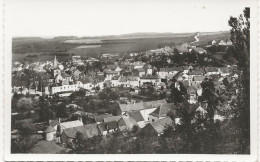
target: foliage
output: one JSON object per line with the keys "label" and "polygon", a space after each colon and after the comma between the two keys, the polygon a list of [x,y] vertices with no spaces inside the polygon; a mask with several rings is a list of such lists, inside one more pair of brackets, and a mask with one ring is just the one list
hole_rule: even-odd
{"label": "foliage", "polygon": [[228,23],[231,28],[231,36],[230,38],[234,45],[238,60],[238,66],[242,71],[242,73],[236,82],[238,93],[236,96],[236,99],[232,106],[233,112],[233,120],[234,124],[237,128],[237,133],[235,137],[240,143],[240,148],[237,152],[244,154],[250,152],[250,8],[245,8],[242,14],[237,18],[231,17]]}

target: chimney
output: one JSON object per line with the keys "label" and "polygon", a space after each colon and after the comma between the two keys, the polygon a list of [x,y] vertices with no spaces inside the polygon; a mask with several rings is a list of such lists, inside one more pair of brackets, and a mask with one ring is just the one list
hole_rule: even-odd
{"label": "chimney", "polygon": [[58,118],[58,122],[59,124],[61,120],[59,119],[61,118]]}
{"label": "chimney", "polygon": [[49,124],[48,122],[49,126],[51,123],[51,119],[49,119]]}

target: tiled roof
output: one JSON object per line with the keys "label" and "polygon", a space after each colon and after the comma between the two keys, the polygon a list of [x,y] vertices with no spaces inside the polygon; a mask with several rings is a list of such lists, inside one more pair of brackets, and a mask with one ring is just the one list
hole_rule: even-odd
{"label": "tiled roof", "polygon": [[114,76],[113,75],[112,80],[118,80],[120,76],[118,75]]}
{"label": "tiled roof", "polygon": [[133,119],[130,117],[122,116],[122,117],[118,122],[118,126],[120,127],[125,126],[129,129],[130,129],[135,125],[137,125],[137,122]]}
{"label": "tiled roof", "polygon": [[63,132],[67,137],[72,138],[76,138],[76,133],[79,132],[83,134],[83,138],[85,139],[95,137],[93,136],[97,136],[99,135],[99,131],[96,123],[92,124],[90,124],[76,127],[65,129],[64,128]]}
{"label": "tiled roof", "polygon": [[122,117],[120,116],[110,116],[112,117],[107,117],[103,119],[104,122],[117,121]]}
{"label": "tiled roof", "polygon": [[51,128],[52,127],[56,126],[59,122],[58,119],[54,119],[56,120],[50,120],[49,125],[50,123]]}
{"label": "tiled roof", "polygon": [[112,117],[112,114],[101,114],[103,115],[99,115],[94,117],[96,123],[97,122],[103,122],[104,118]]}
{"label": "tiled roof", "polygon": [[230,69],[227,67],[221,67],[217,68],[219,69],[221,73],[230,73]]}
{"label": "tiled roof", "polygon": [[141,72],[145,72],[145,69],[143,68],[136,68],[137,71]]}
{"label": "tiled roof", "polygon": [[143,75],[143,77],[142,75],[140,79],[158,79],[160,78],[156,75]]}
{"label": "tiled roof", "polygon": [[70,75],[64,72],[65,73],[61,73],[61,75],[63,78],[70,77]]}
{"label": "tiled roof", "polygon": [[158,134],[163,133],[163,132],[166,128],[168,126],[173,126],[173,122],[170,117],[165,117],[165,118],[157,120],[157,121],[150,123],[151,125]]}
{"label": "tiled roof", "polygon": [[172,67],[170,68],[160,68],[160,71],[164,72],[168,72],[179,71],[183,71],[183,68],[181,67]]}
{"label": "tiled roof", "polygon": [[218,69],[215,67],[206,67],[205,70],[206,74],[208,72],[218,72]]}
{"label": "tiled roof", "polygon": [[135,111],[139,110],[143,110],[144,108],[144,107],[143,103],[137,103],[133,104],[119,104],[119,106],[122,112]]}
{"label": "tiled roof", "polygon": [[138,81],[139,77],[133,76],[129,76],[128,79],[130,81]]}
{"label": "tiled roof", "polygon": [[144,119],[141,113],[139,112],[141,111],[137,111],[133,112],[128,112],[129,117],[133,119],[137,122],[144,121]]}
{"label": "tiled roof", "polygon": [[118,72],[116,71],[105,71],[106,74],[118,74]]}
{"label": "tiled roof", "polygon": [[155,108],[159,106],[167,103],[165,99],[161,100],[160,100],[145,102],[143,102],[144,106],[144,110],[145,109]]}
{"label": "tiled roof", "polygon": [[167,116],[168,113],[172,110],[172,111],[176,109],[176,105],[173,103],[166,103],[168,104],[164,104],[160,106],[151,113],[151,115],[158,117],[163,117]]}
{"label": "tiled roof", "polygon": [[73,121],[71,121],[60,123],[61,127],[67,129],[65,128],[69,128],[76,127],[84,125],[83,124],[81,121],[77,120]]}
{"label": "tiled roof", "polygon": [[101,123],[97,125],[98,128],[100,132],[107,131],[114,129],[117,129],[118,127],[117,121],[111,121],[109,122]]}
{"label": "tiled roof", "polygon": [[193,80],[196,81],[204,81],[205,77],[206,76],[194,76]]}
{"label": "tiled roof", "polygon": [[198,69],[193,69],[188,72],[188,75],[203,75],[204,74],[204,70],[200,68],[196,68]]}
{"label": "tiled roof", "polygon": [[119,82],[127,82],[127,77],[125,76],[121,76],[118,81]]}

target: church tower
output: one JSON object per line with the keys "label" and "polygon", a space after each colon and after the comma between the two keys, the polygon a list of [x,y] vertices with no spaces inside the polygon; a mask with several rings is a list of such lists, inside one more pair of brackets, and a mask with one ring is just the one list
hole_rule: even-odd
{"label": "church tower", "polygon": [[56,54],[55,56],[53,66],[55,68],[57,68],[57,63]]}

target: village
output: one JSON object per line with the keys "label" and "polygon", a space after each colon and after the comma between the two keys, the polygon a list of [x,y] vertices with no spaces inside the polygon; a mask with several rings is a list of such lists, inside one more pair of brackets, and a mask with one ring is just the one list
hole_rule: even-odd
{"label": "village", "polygon": [[[30,149],[30,153],[68,153],[76,148],[80,135],[83,140],[92,139],[98,137],[106,138],[118,132],[134,132],[131,136],[132,141],[140,135],[158,137],[163,136],[165,130],[169,127],[174,129],[184,123],[182,113],[183,105],[192,112],[191,123],[200,123],[203,127],[203,122],[212,119],[214,123],[225,122],[230,118],[231,105],[239,93],[236,89],[236,79],[239,78],[240,72],[236,65],[219,62],[212,58],[209,52],[214,47],[227,51],[232,45],[232,41],[212,40],[207,46],[199,46],[198,42],[184,43],[170,47],[168,46],[138,53],[131,53],[122,56],[116,53],[100,54],[97,58],[73,55],[70,60],[60,61],[57,56],[53,56],[53,60],[39,61],[15,62],[12,69],[12,141],[16,142],[22,135],[37,141]],[[25,129],[27,134],[22,134]]]}

